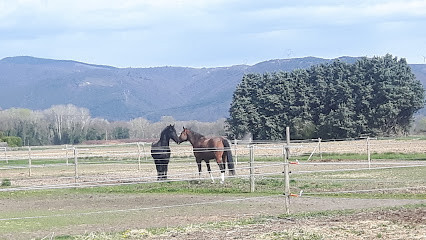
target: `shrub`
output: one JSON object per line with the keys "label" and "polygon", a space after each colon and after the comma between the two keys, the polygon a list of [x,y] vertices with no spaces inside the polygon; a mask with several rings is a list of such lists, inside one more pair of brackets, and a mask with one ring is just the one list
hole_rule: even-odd
{"label": "shrub", "polygon": [[22,139],[20,137],[12,136],[6,136],[1,139],[2,141],[7,142],[8,146],[11,147],[21,147],[22,145]]}
{"label": "shrub", "polygon": [[3,179],[1,185],[2,187],[11,186],[11,183],[10,179]]}

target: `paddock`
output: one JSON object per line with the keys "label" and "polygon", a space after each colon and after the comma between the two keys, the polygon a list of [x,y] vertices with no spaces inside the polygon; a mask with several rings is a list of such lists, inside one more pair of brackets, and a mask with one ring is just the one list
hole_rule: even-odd
{"label": "paddock", "polygon": [[[355,209],[398,206],[408,204],[425,204],[426,184],[424,177],[426,173],[426,141],[419,139],[367,139],[326,141],[315,139],[304,141],[293,141],[288,146],[286,142],[265,142],[231,141],[237,175],[227,178],[224,184],[211,183],[204,164],[202,177],[200,180],[190,144],[171,144],[172,156],[169,166],[168,181],[157,181],[156,169],[150,154],[150,143],[137,142],[126,144],[29,147],[3,150],[0,154],[0,179],[10,179],[10,186],[1,186],[0,191],[2,198],[0,221],[4,223],[0,228],[0,236],[7,238],[19,233],[22,238],[58,236],[62,234],[83,234],[89,232],[106,232],[155,227],[191,225],[195,223],[202,223],[252,218],[261,215],[285,214],[284,178],[285,148],[290,149],[289,159],[291,203],[290,214],[312,211]],[[114,187],[129,186],[129,190],[124,194],[114,192]],[[169,193],[149,193],[148,188],[165,188]],[[215,162],[211,162],[215,177],[220,178],[219,169]],[[200,188],[221,194],[199,193]],[[190,189],[193,193],[179,193],[180,188]],[[56,193],[55,189],[70,189],[64,193]],[[111,187],[112,194],[107,191],[97,187]],[[223,211],[216,211],[220,205]]]}
{"label": "paddock", "polygon": [[[10,179],[11,186],[7,188],[0,188],[0,191],[10,191],[32,189],[83,187],[105,185],[115,185],[135,183],[148,183],[157,182],[156,176],[155,165],[150,155],[150,143],[136,142],[135,143],[104,145],[49,146],[39,147],[3,148],[0,154],[0,179]],[[248,178],[253,177],[257,180],[283,176],[285,147],[289,146],[290,152],[289,156],[291,175],[290,179],[300,179],[305,174],[324,172],[353,171],[368,169],[372,170],[377,169],[424,167],[426,163],[424,157],[426,153],[426,140],[366,139],[345,141],[341,140],[326,141],[316,139],[307,141],[295,141],[288,145],[284,142],[264,142],[232,141],[231,149],[233,154],[237,174],[234,178]],[[203,164],[203,176],[199,179],[191,144],[171,144],[172,157],[169,166],[169,181],[209,180],[204,163]],[[213,160],[211,163],[214,177],[219,178],[219,168]],[[390,159],[380,159],[387,154],[396,154],[396,158]],[[253,151],[253,159],[250,159],[250,151]],[[420,154],[419,158],[408,155]],[[355,155],[357,159],[351,160]]]}
{"label": "paddock", "polygon": [[[150,155],[150,143],[135,142],[135,143],[104,145],[88,145],[9,148],[0,153],[0,167],[1,179],[9,179],[12,185],[7,188],[0,188],[0,191],[10,191],[30,189],[80,187],[157,182],[156,176],[155,165]],[[421,167],[426,165],[424,159],[413,157],[407,158],[408,154],[426,154],[426,140],[366,139],[346,141],[337,140],[327,141],[314,139],[309,141],[294,141],[288,146],[290,150],[289,160],[290,160],[291,179],[299,178],[306,174],[318,172],[353,171],[367,169],[402,168]],[[253,177],[258,180],[273,176],[278,179],[284,168],[285,142],[259,142],[237,141],[233,140],[232,149],[237,173],[236,178],[248,178]],[[191,145],[187,144],[171,144],[172,157],[169,166],[169,181],[208,180],[204,163],[202,179],[199,179]],[[375,157],[388,153],[400,154],[396,159],[379,159]],[[214,177],[219,178],[219,169],[215,161],[211,162]],[[328,157],[333,154],[339,155],[338,159]],[[357,159],[351,160],[351,155],[358,155]],[[250,151],[253,151],[253,159],[250,160]]]}

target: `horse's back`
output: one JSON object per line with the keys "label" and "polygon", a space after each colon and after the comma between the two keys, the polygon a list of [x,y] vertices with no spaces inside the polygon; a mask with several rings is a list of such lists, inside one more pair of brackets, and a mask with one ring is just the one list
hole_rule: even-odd
{"label": "horse's back", "polygon": [[159,141],[155,143],[152,143],[151,148],[151,156],[155,159],[162,159],[169,158],[171,154],[170,147],[167,145],[162,147],[160,141]]}
{"label": "horse's back", "polygon": [[222,155],[223,153],[224,146],[221,137],[215,137],[211,138],[206,138],[199,142],[194,147],[194,154],[196,158],[203,159],[203,160],[218,159],[222,158],[218,155]]}
{"label": "horse's back", "polygon": [[219,137],[213,137],[215,138],[211,138],[207,140],[206,147],[209,148],[214,148],[216,150],[224,147],[223,142],[223,138]]}

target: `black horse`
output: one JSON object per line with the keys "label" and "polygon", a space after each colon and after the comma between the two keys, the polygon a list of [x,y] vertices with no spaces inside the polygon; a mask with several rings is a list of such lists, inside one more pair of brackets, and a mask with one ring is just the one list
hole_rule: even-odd
{"label": "black horse", "polygon": [[152,144],[151,149],[151,155],[153,158],[156,166],[157,172],[157,180],[166,180],[167,178],[168,165],[170,158],[171,153],[170,149],[169,144],[170,139],[174,140],[175,142],[179,144],[179,141],[174,125],[168,125],[161,133],[160,140],[157,142]]}

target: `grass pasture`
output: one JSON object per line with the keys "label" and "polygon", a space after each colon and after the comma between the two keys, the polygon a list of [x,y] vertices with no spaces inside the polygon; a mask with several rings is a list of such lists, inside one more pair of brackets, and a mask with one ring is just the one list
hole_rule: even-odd
{"label": "grass pasture", "polygon": [[[290,216],[284,216],[282,145],[256,146],[254,163],[255,193],[250,192],[248,149],[242,145],[233,151],[237,165],[237,177],[227,178],[225,184],[211,183],[207,175],[203,174],[204,179],[198,179],[195,163],[188,146],[174,146],[174,155],[169,167],[169,182],[157,182],[155,177],[156,172],[151,160],[143,155],[143,151],[149,151],[148,147],[138,152],[138,147],[127,145],[123,148],[115,146],[92,149],[85,146],[78,158],[77,179],[73,157],[70,152],[67,165],[61,148],[53,149],[31,149],[31,173],[27,162],[28,153],[23,150],[14,150],[6,153],[7,161],[0,159],[0,178],[11,183],[0,187],[0,239],[180,239],[185,238],[200,239],[208,237],[246,239],[324,239],[344,237],[356,239],[369,238],[394,239],[398,232],[407,238],[424,234],[420,228],[425,225],[417,215],[425,213],[426,195],[426,140],[385,140],[384,149],[377,150],[382,140],[370,141],[371,161],[367,161],[364,147],[366,141],[322,143],[320,153],[315,142],[307,146],[297,143],[292,151],[291,161],[299,163],[290,165],[290,181],[291,193],[298,194],[303,190],[302,197],[291,197]],[[259,229],[259,233],[251,236],[249,228]],[[329,223],[332,228],[326,231],[321,221]],[[369,230],[363,229],[369,224],[373,227]],[[217,166],[214,162],[212,169],[217,171]],[[413,236],[409,235],[410,229],[414,229]],[[396,216],[403,216],[401,221]]]}

